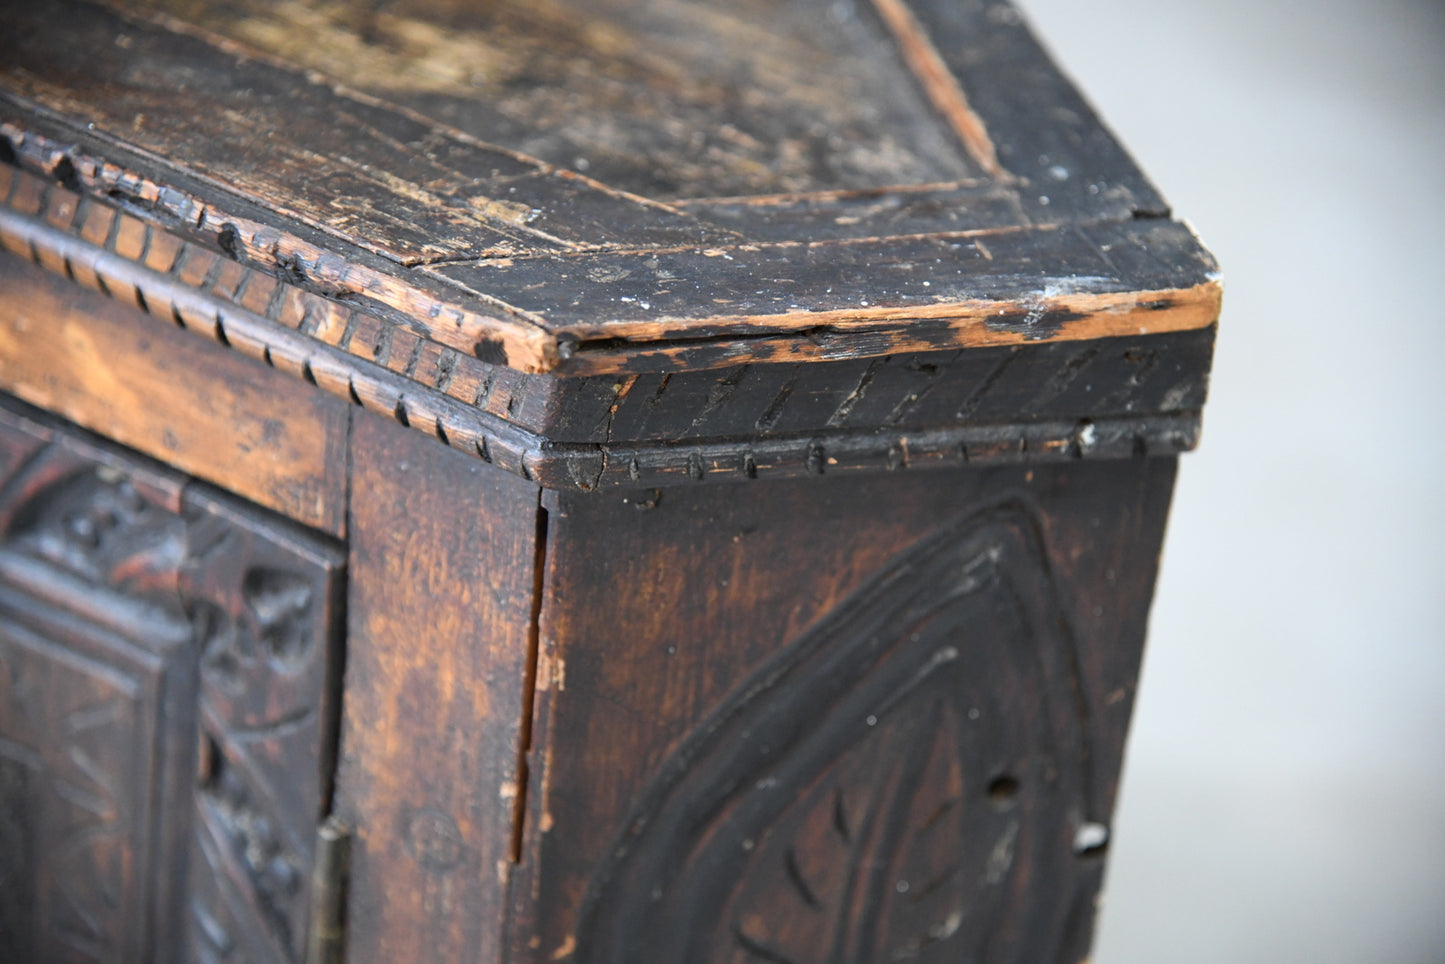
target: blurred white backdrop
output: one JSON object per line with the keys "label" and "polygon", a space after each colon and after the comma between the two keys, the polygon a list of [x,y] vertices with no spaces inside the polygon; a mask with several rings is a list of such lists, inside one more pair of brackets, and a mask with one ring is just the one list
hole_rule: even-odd
{"label": "blurred white backdrop", "polygon": [[1035,28],[1181,214],[1192,222],[1221,261],[1226,281],[1225,305],[1201,449],[1182,461],[1115,831],[1095,964],[1334,964],[1440,964],[1445,961],[1445,298],[1445,4],[1425,0],[1021,0]]}

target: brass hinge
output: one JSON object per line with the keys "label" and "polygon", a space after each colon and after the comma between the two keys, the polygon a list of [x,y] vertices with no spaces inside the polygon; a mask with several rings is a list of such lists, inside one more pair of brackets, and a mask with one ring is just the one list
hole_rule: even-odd
{"label": "brass hinge", "polygon": [[349,855],[350,833],[334,816],[328,818],[317,830],[315,853],[311,875],[309,925],[304,960],[305,964],[342,964],[344,948],[347,879],[349,874]]}

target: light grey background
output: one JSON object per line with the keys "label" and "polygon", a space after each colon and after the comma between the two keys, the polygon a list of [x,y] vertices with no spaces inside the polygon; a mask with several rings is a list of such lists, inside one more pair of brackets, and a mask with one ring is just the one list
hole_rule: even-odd
{"label": "light grey background", "polygon": [[1445,5],[1420,0],[1021,0],[1035,28],[1167,196],[1221,260],[1226,282],[1225,305],[1201,449],[1182,461],[1114,836],[1095,964],[1282,964],[1441,964],[1445,957],[1445,440]]}

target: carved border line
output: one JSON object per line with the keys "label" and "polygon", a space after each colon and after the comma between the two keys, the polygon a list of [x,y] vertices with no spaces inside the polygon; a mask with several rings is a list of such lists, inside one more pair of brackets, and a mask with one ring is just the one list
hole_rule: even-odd
{"label": "carved border line", "polygon": [[[950,427],[922,432],[837,431],[767,439],[707,439],[684,443],[630,444],[554,443],[481,407],[498,371],[386,321],[317,296],[33,175],[0,164],[0,194],[9,198],[0,211],[0,246],[74,282],[200,334],[510,472],[552,488],[592,488],[794,477],[848,471],[1178,453],[1194,447],[1199,414]],[[423,371],[447,386],[443,391],[421,379]]]}

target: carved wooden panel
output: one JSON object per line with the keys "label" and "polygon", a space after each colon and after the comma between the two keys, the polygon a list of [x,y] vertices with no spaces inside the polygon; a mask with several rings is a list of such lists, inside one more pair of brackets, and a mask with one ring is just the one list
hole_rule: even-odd
{"label": "carved wooden panel", "polygon": [[0,959],[60,961],[299,960],[304,946],[307,880],[316,825],[327,807],[334,728],[335,627],[341,558],[331,545],[222,496],[195,491],[183,477],[0,404]]}
{"label": "carved wooden panel", "polygon": [[[1091,822],[1086,707],[1083,701],[1073,636],[1058,600],[1039,528],[1026,506],[1009,501],[962,520],[910,550],[725,700],[665,763],[592,883],[577,936],[576,960],[590,962],[770,962],[774,964],[1061,960],[1086,935],[1091,914],[1077,912],[1094,891],[1094,868],[1079,857],[1103,828]],[[1042,882],[1065,899],[1037,900]]]}

